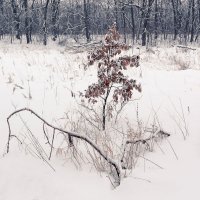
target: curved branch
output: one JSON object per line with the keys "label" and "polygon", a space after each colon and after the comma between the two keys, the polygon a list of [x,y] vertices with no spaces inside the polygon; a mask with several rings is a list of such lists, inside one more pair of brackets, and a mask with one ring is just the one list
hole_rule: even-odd
{"label": "curved branch", "polygon": [[35,116],[44,123],[48,126],[55,130],[62,132],[62,133],[67,135],[68,137],[72,137],[80,139],[86,142],[87,143],[97,151],[107,162],[115,168],[118,177],[119,183],[120,185],[120,170],[117,164],[110,158],[103,153],[90,139],[85,136],[77,134],[77,133],[70,132],[57,127],[53,125],[48,122],[35,112],[32,110],[28,108],[24,108],[17,110],[9,115],[7,118],[7,121],[9,132],[8,140],[7,145],[7,153],[9,152],[10,138],[14,136],[11,133],[10,123],[9,121],[11,117],[18,113],[26,111],[29,112]]}
{"label": "curved branch", "polygon": [[129,144],[134,145],[139,143],[147,145],[149,147],[148,141],[152,141],[150,140],[155,139],[159,137],[159,135],[166,136],[164,137],[169,137],[170,135],[169,133],[165,132],[164,131],[159,129],[159,130],[156,131],[153,136],[149,136],[151,137],[145,139],[131,140],[127,140],[125,143],[123,151],[121,160],[121,164],[125,163],[124,162],[124,159],[127,147]]}

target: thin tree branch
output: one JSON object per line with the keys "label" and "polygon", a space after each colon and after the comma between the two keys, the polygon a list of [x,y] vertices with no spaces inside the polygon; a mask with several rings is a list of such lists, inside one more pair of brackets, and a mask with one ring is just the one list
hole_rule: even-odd
{"label": "thin tree branch", "polygon": [[96,150],[108,163],[114,167],[117,174],[118,180],[119,185],[120,183],[121,177],[120,179],[121,174],[120,170],[117,164],[110,158],[105,154],[88,138],[86,136],[80,135],[76,133],[67,131],[57,127],[53,125],[48,122],[35,112],[32,110],[28,108],[23,108],[18,110],[17,110],[9,115],[7,119],[7,121],[9,132],[7,146],[7,153],[9,152],[10,140],[12,135],[11,132],[10,122],[9,121],[11,117],[21,112],[22,112],[26,111],[31,113],[32,114],[48,126],[55,130],[62,132],[65,135],[79,139],[83,140]]}

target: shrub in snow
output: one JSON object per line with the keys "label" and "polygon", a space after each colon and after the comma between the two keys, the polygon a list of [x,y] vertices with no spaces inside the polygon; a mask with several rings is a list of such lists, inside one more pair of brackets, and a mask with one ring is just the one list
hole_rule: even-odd
{"label": "shrub in snow", "polygon": [[116,23],[110,27],[108,32],[105,36],[105,41],[102,47],[99,48],[88,56],[89,65],[94,65],[96,62],[98,66],[97,76],[98,80],[97,83],[94,83],[89,86],[85,93],[85,97],[93,104],[97,102],[97,99],[103,99],[102,116],[102,127],[105,131],[106,114],[109,96],[112,96],[112,100],[116,103],[121,102],[127,102],[131,99],[134,88],[141,93],[141,85],[136,83],[137,80],[131,79],[123,74],[123,70],[127,70],[130,67],[139,67],[139,56],[120,56],[121,52],[127,50],[131,47],[125,44],[119,42],[120,36],[116,28]]}

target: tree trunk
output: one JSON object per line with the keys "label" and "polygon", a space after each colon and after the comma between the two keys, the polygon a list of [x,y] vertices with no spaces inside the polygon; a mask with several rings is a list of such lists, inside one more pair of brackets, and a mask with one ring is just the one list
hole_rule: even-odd
{"label": "tree trunk", "polygon": [[3,13],[3,0],[0,0],[0,9],[2,15]]}
{"label": "tree trunk", "polygon": [[33,0],[31,6],[31,12],[29,24],[30,28],[29,29],[30,40],[32,43],[32,36],[33,24],[33,20],[34,6],[35,0]]}
{"label": "tree trunk", "polygon": [[58,21],[59,9],[60,0],[53,0],[52,3],[52,27],[53,41],[56,41],[57,38],[59,33],[58,29],[59,29],[58,25]]}
{"label": "tree trunk", "polygon": [[126,32],[126,24],[125,11],[125,6],[122,6],[122,13],[123,27],[123,31],[124,39],[124,43],[128,42],[127,41]]}
{"label": "tree trunk", "polygon": [[182,24],[182,19],[183,15],[182,17],[181,3],[182,4],[181,0],[178,0],[177,6],[178,4],[177,9],[177,11],[178,15],[177,13],[178,19],[178,34],[180,34],[180,38],[181,38],[181,34],[182,34],[181,30]]}
{"label": "tree trunk", "polygon": [[119,24],[118,20],[119,22],[118,17],[118,7],[117,0],[114,0],[114,4],[115,8],[114,6],[115,17],[116,27],[118,31],[119,29],[118,23]]}
{"label": "tree trunk", "polygon": [[143,0],[143,4],[144,20],[143,25],[142,40],[142,46],[146,46],[147,42],[147,32],[149,31],[148,28],[150,16],[151,11],[151,7],[154,1],[155,0],[148,0],[148,5],[146,1],[147,0]]}
{"label": "tree trunk", "polygon": [[135,25],[134,12],[133,6],[130,7],[131,11],[131,25],[132,35],[132,39],[134,45],[135,37]]}
{"label": "tree trunk", "polygon": [[[3,17],[4,12],[3,5],[3,0],[0,0],[0,10],[1,14],[0,12],[0,17]],[[3,24],[0,29],[0,40],[2,38],[4,34],[4,31]]]}
{"label": "tree trunk", "polygon": [[15,35],[17,39],[20,39],[21,38],[20,29],[20,16],[19,18],[20,14],[18,12],[18,8],[19,10],[17,3],[16,4],[15,0],[11,0],[11,4],[13,13],[14,22],[14,26],[16,33]]}
{"label": "tree trunk", "polygon": [[30,37],[30,22],[29,15],[28,11],[29,13],[28,8],[28,4],[27,0],[24,0],[25,15],[25,28],[26,38],[27,44],[29,44],[31,40]]}
{"label": "tree trunk", "polygon": [[176,40],[178,35],[180,32],[182,21],[182,15],[180,7],[181,7],[181,1],[179,0],[171,0],[173,10],[174,20],[174,40]]}
{"label": "tree trunk", "polygon": [[88,7],[88,0],[86,3],[86,0],[84,0],[84,15],[85,27],[85,31],[87,42],[90,42],[91,41],[90,30],[89,18]]}
{"label": "tree trunk", "polygon": [[174,40],[178,39],[177,38],[178,33],[177,24],[177,20],[178,22],[177,17],[177,7],[175,3],[175,0],[171,0],[173,9],[174,21]]}
{"label": "tree trunk", "polygon": [[195,15],[195,5],[194,0],[190,0],[192,1],[191,5],[192,3],[192,14],[191,12],[192,18],[191,31],[191,35],[190,42],[192,43],[194,39],[194,29]]}
{"label": "tree trunk", "polygon": [[[197,0],[197,4],[198,14],[198,24],[200,24],[200,0]],[[198,27],[197,34],[195,39],[195,43],[198,39],[199,34],[200,30],[200,27]]]}
{"label": "tree trunk", "polygon": [[163,7],[163,0],[161,0],[160,9],[160,18],[161,30],[164,40],[166,39],[166,29],[167,31],[166,24],[166,12]]}
{"label": "tree trunk", "polygon": [[192,6],[191,1],[189,1],[188,9],[188,13],[187,14],[185,27],[184,34],[185,42],[187,42],[187,40],[189,32],[190,17],[191,11],[191,4]]}
{"label": "tree trunk", "polygon": [[110,93],[111,89],[111,87],[109,87],[108,89],[107,87],[106,95],[104,99],[103,106],[103,114],[102,112],[103,117],[102,122],[102,127],[104,131],[106,127],[106,109],[108,97]]}
{"label": "tree trunk", "polygon": [[141,23],[141,25],[143,20],[143,24],[142,39],[142,46],[145,46],[146,44],[146,32],[145,25],[146,27],[145,22],[145,18],[147,17],[145,17],[146,3],[147,3],[146,0],[143,0],[142,7],[142,15],[140,23]]}
{"label": "tree trunk", "polygon": [[157,0],[155,0],[155,21],[154,25],[155,27],[154,26],[155,29],[154,35],[155,33],[154,38],[156,41],[158,37],[158,4]]}
{"label": "tree trunk", "polygon": [[47,45],[47,34],[48,36],[47,29],[47,16],[48,10],[49,0],[47,0],[43,11],[44,17],[43,32],[43,44],[46,45]]}

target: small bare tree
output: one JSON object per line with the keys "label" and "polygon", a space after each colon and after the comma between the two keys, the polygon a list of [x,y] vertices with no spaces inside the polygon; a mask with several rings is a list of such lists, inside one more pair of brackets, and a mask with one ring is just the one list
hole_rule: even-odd
{"label": "small bare tree", "polygon": [[110,27],[108,32],[105,36],[105,41],[104,45],[88,56],[90,66],[94,64],[94,63],[98,63],[98,73],[97,71],[98,82],[93,84],[89,86],[85,93],[85,97],[89,99],[89,102],[96,103],[98,98],[100,98],[103,100],[102,115],[102,129],[105,130],[106,117],[106,113],[108,102],[108,98],[112,93],[112,98],[115,103],[122,102],[126,102],[130,100],[133,93],[133,88],[141,92],[141,88],[140,84],[137,84],[135,80],[129,78],[123,74],[123,70],[125,70],[129,67],[139,67],[139,56],[119,56],[123,50],[128,50],[129,46],[125,44],[119,42],[120,36],[116,28],[116,23]]}

